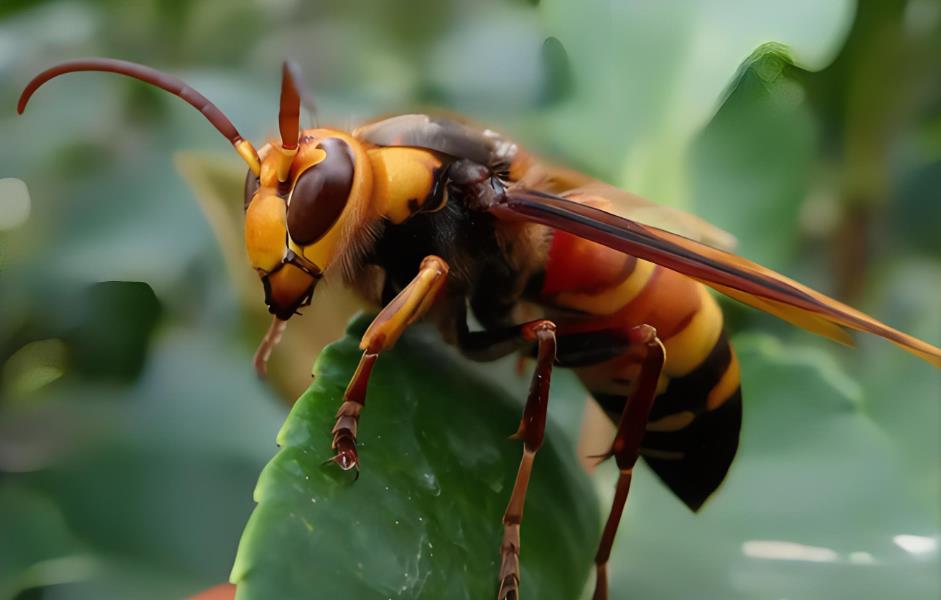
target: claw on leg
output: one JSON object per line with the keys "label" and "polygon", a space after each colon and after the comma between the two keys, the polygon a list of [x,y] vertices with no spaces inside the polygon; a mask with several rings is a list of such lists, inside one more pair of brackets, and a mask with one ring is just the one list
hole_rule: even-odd
{"label": "claw on leg", "polygon": [[324,464],[333,463],[337,464],[342,470],[347,471],[352,469],[356,469],[358,479],[359,467],[359,461],[356,446],[355,438],[348,435],[344,435],[334,442],[335,455],[323,462]]}
{"label": "claw on leg", "polygon": [[356,434],[358,427],[358,421],[363,405],[359,403],[345,400],[337,412],[336,422],[332,431],[334,436],[332,446],[336,454],[322,463],[325,465],[333,463],[339,466],[343,471],[356,470],[354,481],[359,478],[359,461],[356,446]]}
{"label": "claw on leg", "polygon": [[336,421],[332,430],[333,436],[332,448],[336,451],[336,455],[326,461],[335,463],[345,471],[357,468],[357,479],[359,461],[356,446],[356,439],[360,414],[364,405],[368,379],[378,354],[365,352],[344,396],[344,401],[339,408],[336,414]]}

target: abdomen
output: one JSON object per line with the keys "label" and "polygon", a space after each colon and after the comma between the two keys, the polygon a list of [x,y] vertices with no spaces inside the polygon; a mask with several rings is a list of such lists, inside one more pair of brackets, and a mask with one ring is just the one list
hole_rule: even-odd
{"label": "abdomen", "polygon": [[696,511],[724,478],[737,449],[741,419],[741,396],[737,358],[723,331],[723,317],[717,303],[704,286],[680,274],[565,233],[555,231],[547,261],[539,302],[548,308],[558,327],[560,365],[572,367],[613,421],[617,421],[629,397],[639,366],[639,356],[625,344],[626,331],[642,323],[655,327],[666,348],[666,363],[643,443],[643,457],[664,482],[691,508]]}

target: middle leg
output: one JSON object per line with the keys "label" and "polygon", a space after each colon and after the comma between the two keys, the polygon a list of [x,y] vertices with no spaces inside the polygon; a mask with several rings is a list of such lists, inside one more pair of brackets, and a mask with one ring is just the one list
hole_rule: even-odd
{"label": "middle leg", "polygon": [[527,400],[519,427],[513,438],[523,440],[524,450],[508,505],[503,517],[504,531],[501,553],[498,600],[517,600],[519,596],[520,574],[520,528],[526,494],[535,456],[543,441],[547,414],[547,407],[551,373],[556,354],[556,325],[550,321],[541,320],[521,325],[520,331],[523,339],[537,344],[537,362]]}

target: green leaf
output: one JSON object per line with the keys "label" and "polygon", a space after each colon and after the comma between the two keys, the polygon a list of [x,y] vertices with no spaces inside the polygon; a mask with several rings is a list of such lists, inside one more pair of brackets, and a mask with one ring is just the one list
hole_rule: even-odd
{"label": "green leaf", "polygon": [[[245,529],[231,578],[238,586],[238,599],[267,598],[486,598],[496,594],[502,512],[509,497],[521,451],[520,443],[506,440],[520,419],[520,404],[496,387],[472,375],[435,342],[407,333],[394,350],[380,357],[370,381],[369,396],[359,433],[362,476],[354,483],[352,475],[322,462],[331,456],[330,431],[346,385],[359,359],[358,339],[369,320],[356,319],[345,338],[327,347],[316,362],[314,383],[295,406],[278,437],[282,449],[262,473],[255,495],[258,505]],[[581,593],[598,537],[600,521],[590,483],[578,466],[566,437],[552,425],[535,463],[522,530],[522,574],[524,594],[532,598],[570,600]]]}

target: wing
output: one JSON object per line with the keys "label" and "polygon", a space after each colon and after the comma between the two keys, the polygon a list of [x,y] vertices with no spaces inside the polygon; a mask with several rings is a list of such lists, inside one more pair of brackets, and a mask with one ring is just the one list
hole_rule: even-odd
{"label": "wing", "polygon": [[526,188],[572,197],[586,197],[597,198],[607,201],[610,211],[617,215],[661,228],[708,244],[712,246],[730,250],[736,246],[736,240],[733,235],[695,216],[678,209],[661,205],[593,178],[578,171],[538,160],[520,150],[516,158],[522,172],[519,181],[513,183],[513,187]]}
{"label": "wing", "polygon": [[[665,230],[724,250],[733,250],[737,243],[733,235],[695,216],[678,209],[658,204],[610,185],[583,177],[583,181],[574,186],[566,187],[565,197],[588,197],[601,198],[610,202],[611,211],[616,215]],[[576,181],[575,175],[565,170],[562,176],[556,175],[557,169],[550,166],[547,170],[552,180],[565,183]]]}
{"label": "wing", "polygon": [[584,203],[591,200],[590,196],[570,193],[564,197],[534,190],[510,188],[503,199],[490,210],[500,218],[528,220],[562,230],[684,274],[744,303],[772,314],[808,330],[844,343],[851,343],[852,339],[844,328],[872,333],[883,337],[941,369],[941,349],[898,331],[850,307],[757,264],[737,256],[685,237],[609,213]]}

